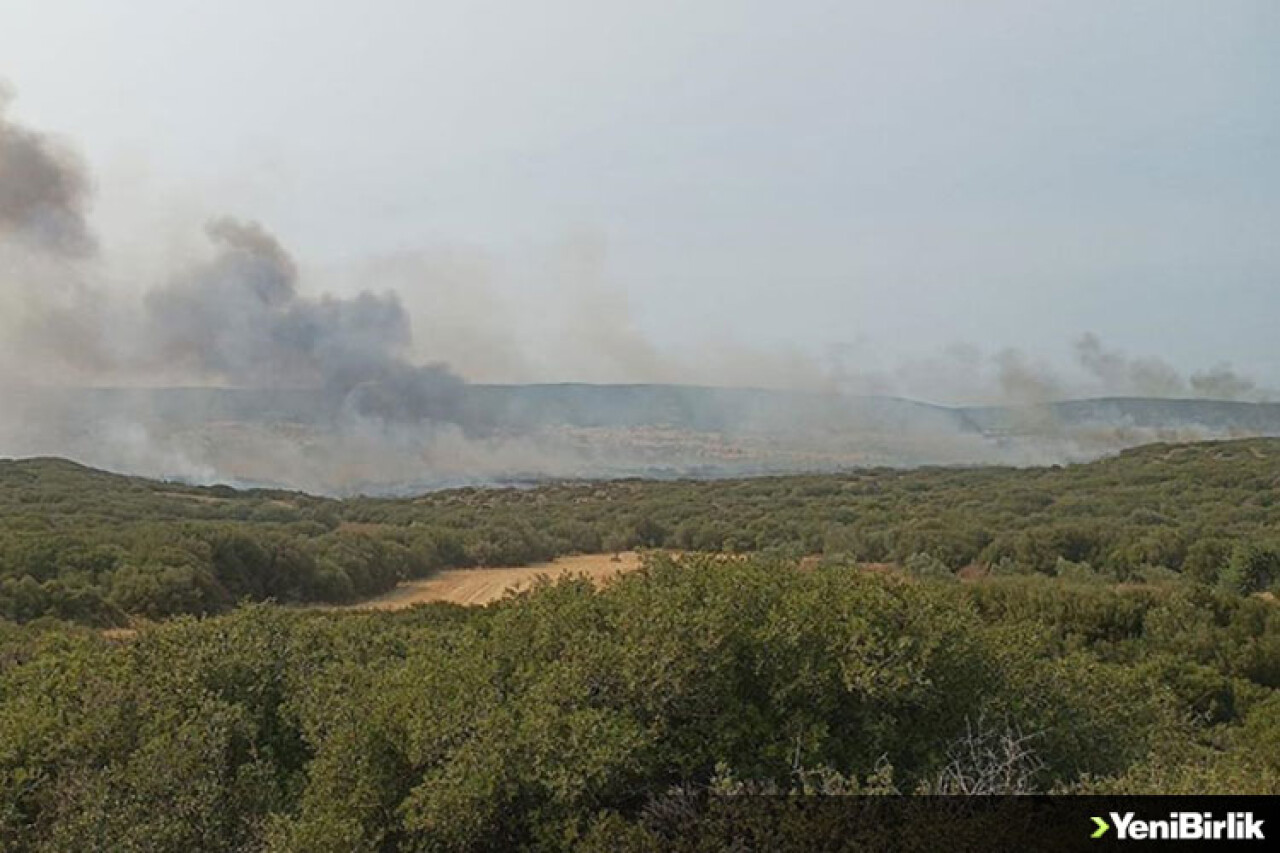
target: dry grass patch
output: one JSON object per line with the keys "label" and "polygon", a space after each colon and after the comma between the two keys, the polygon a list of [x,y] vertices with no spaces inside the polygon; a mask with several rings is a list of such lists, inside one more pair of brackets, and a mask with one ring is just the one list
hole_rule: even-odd
{"label": "dry grass patch", "polygon": [[593,554],[562,557],[551,561],[518,567],[460,569],[443,571],[429,578],[405,582],[383,595],[337,609],[372,610],[396,610],[422,603],[445,602],[467,605],[483,605],[501,598],[509,592],[529,588],[540,575],[555,579],[568,575],[583,575],[600,585],[621,573],[640,567],[640,555],[634,551],[617,554]]}

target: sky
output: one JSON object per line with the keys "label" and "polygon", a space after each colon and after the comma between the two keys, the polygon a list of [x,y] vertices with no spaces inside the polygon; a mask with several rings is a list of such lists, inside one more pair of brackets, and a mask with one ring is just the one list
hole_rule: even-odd
{"label": "sky", "polygon": [[[201,240],[200,223],[225,214],[263,223],[289,249],[315,292],[396,289],[412,315],[418,357],[450,360],[465,377],[483,380],[637,380],[682,378],[668,354],[727,366],[716,377],[739,385],[801,369],[963,373],[949,354],[1017,350],[1028,362],[1070,366],[1086,332],[1128,358],[1158,358],[1185,373],[1227,362],[1265,387],[1280,388],[1280,50],[1280,4],[1272,0],[1085,2],[833,2],[386,0],[201,0],[0,0],[0,75],[15,92],[10,119],[62,137],[86,158],[95,181],[91,223],[116,262],[116,286],[126,290]],[[919,395],[949,396],[922,382]]]}

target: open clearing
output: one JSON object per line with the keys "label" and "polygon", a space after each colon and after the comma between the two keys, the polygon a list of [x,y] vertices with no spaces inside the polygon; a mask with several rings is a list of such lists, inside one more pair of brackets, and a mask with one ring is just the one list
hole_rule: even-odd
{"label": "open clearing", "polygon": [[640,566],[639,555],[633,551],[617,554],[594,554],[563,557],[547,562],[518,567],[461,569],[443,571],[429,578],[405,582],[385,594],[363,601],[334,609],[357,610],[394,610],[429,602],[448,602],[466,605],[483,605],[498,599],[510,591],[528,588],[539,575],[555,579],[565,575],[584,575],[599,584],[623,572],[632,570]]}

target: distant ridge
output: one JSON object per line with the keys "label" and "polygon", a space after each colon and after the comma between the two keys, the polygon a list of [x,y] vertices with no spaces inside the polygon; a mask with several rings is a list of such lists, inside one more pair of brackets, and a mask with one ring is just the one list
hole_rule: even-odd
{"label": "distant ridge", "polygon": [[[466,385],[451,417],[464,425],[479,428],[512,428],[563,425],[589,427],[665,426],[714,431],[754,426],[783,430],[801,420],[852,426],[869,425],[902,427],[943,422],[974,432],[999,431],[1030,423],[1029,415],[1051,416],[1061,426],[1103,424],[1158,429],[1198,426],[1215,430],[1280,435],[1280,403],[1181,398],[1109,397],[1007,405],[946,405],[887,395],[854,396],[823,392],[665,384],[597,384],[581,383],[485,384]],[[11,389],[5,393],[12,406],[63,407],[69,411],[100,408],[113,412],[135,411],[168,423],[220,421],[321,423],[338,415],[331,393],[305,388],[264,389],[193,387],[159,388]]]}
{"label": "distant ridge", "polygon": [[442,399],[429,420],[383,421],[369,417],[332,390],[300,388],[10,389],[4,392],[5,417],[0,418],[0,456],[65,456],[108,470],[198,482],[219,482],[330,493],[403,493],[458,485],[538,482],[547,479],[723,477],[825,471],[874,466],[1009,464],[1018,466],[1084,461],[1153,442],[1280,436],[1280,403],[1119,397],[1014,405],[949,406],[890,396],[854,396],[820,392],[655,384],[466,384]]}

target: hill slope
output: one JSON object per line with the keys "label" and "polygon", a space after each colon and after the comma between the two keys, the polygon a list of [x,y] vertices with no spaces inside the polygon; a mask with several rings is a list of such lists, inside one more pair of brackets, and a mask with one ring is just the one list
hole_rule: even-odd
{"label": "hill slope", "polygon": [[114,389],[6,392],[6,415],[0,418],[0,456],[67,456],[101,468],[170,479],[295,488],[327,494],[401,494],[454,485],[532,481],[572,477],[717,477],[838,470],[877,465],[978,464],[1034,465],[1088,460],[1144,443],[1280,435],[1280,405],[1221,401],[1120,398],[1013,407],[948,407],[890,397],[854,397],[817,393],[659,385],[464,385],[439,405],[430,422],[389,422],[370,419],[332,393],[307,389]]}
{"label": "hill slope", "polygon": [[112,475],[53,458],[0,462],[0,616],[25,622],[46,614],[109,625],[130,616],[220,611],[245,598],[293,601],[347,601],[385,591],[399,581],[451,567],[518,565],[568,554],[648,547],[727,552],[774,551],[926,566],[952,573],[972,565],[1001,571],[1076,574],[1115,581],[1174,573],[1203,584],[1215,585],[1240,549],[1264,549],[1254,578],[1233,583],[1263,590],[1279,575],[1267,561],[1280,529],[1280,439],[1254,439],[1214,443],[1148,446],[1092,463],[1050,468],[869,469],[837,474],[726,480],[563,482],[528,488],[446,490],[406,499],[326,499],[293,492],[192,486]]}

